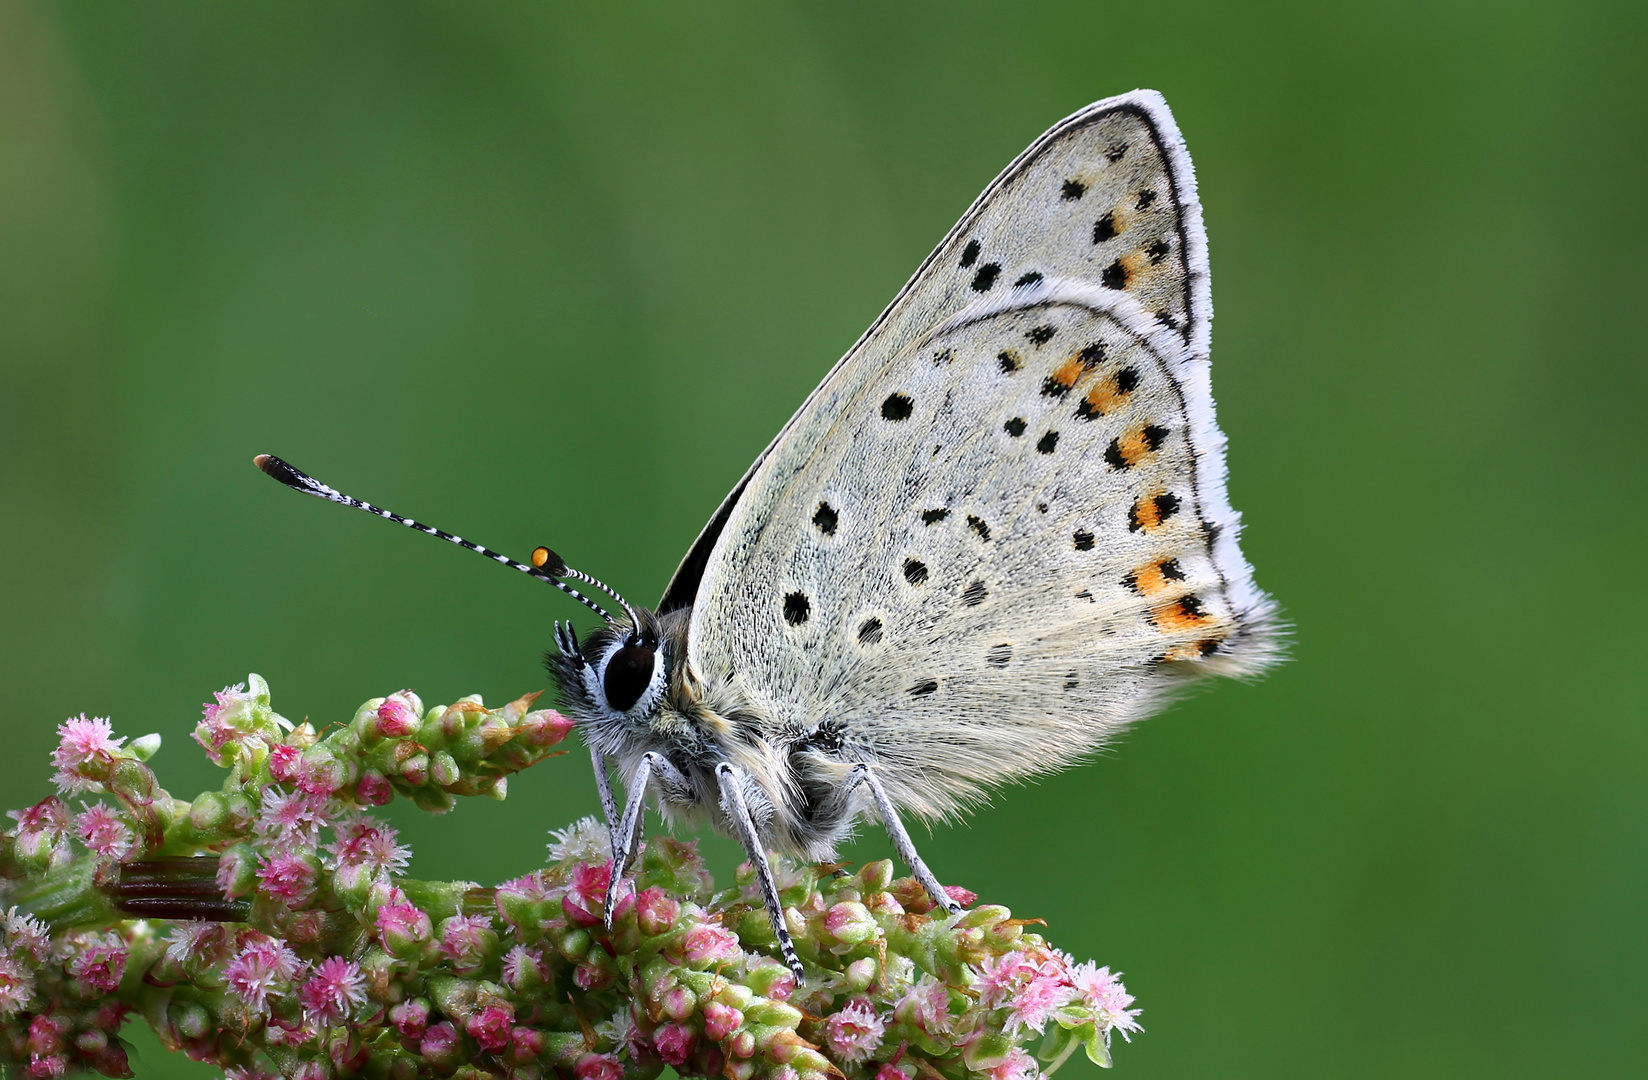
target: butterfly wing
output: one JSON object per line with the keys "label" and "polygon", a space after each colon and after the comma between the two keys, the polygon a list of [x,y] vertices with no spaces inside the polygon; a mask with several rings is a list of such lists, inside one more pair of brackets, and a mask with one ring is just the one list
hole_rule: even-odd
{"label": "butterfly wing", "polygon": [[1050,130],[996,179],[882,316],[803,405],[712,521],[665,600],[695,584],[687,659],[702,680],[732,687],[776,723],[805,732],[828,720],[844,732],[844,755],[874,762],[897,802],[926,816],[946,814],[991,783],[1065,764],[1145,712],[1188,674],[1256,671],[1271,656],[1270,607],[1236,546],[1237,518],[1223,495],[1223,449],[1207,378],[1208,304],[1205,243],[1189,160],[1161,97],[1143,91],[1095,104]]}

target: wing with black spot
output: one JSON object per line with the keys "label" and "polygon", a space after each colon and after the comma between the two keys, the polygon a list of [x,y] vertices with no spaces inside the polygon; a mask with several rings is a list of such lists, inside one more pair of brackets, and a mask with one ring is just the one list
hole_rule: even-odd
{"label": "wing with black spot", "polygon": [[687,657],[706,684],[727,684],[777,723],[808,730],[828,720],[841,730],[844,757],[875,762],[899,804],[926,815],[943,814],[993,782],[1063,765],[1150,709],[1188,674],[1257,671],[1271,656],[1270,608],[1236,546],[1237,519],[1224,496],[1223,450],[1207,379],[1205,253],[1188,161],[1160,98],[1142,93],[1094,106],[1052,130],[997,180],[879,322],[806,403],[751,473],[708,552],[693,607]]}

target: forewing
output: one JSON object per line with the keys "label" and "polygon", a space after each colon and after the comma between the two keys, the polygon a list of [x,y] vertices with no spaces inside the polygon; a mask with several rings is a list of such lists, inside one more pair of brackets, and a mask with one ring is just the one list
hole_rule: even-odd
{"label": "forewing", "polygon": [[1023,152],[991,183],[880,316],[833,369],[728,496],[684,558],[660,602],[660,612],[693,604],[708,560],[733,511],[772,451],[812,414],[873,378],[901,350],[976,300],[1001,295],[1028,276],[1072,278],[1131,295],[1198,356],[1207,356],[1211,310],[1208,291],[1206,243],[1192,170],[1180,134],[1162,97],[1145,89],[1096,103],[1061,121]]}
{"label": "forewing", "polygon": [[733,687],[775,722],[802,732],[830,720],[843,731],[846,757],[876,762],[897,801],[925,815],[943,814],[985,785],[1066,763],[1143,713],[1186,673],[1254,670],[1269,657],[1268,602],[1252,585],[1223,492],[1223,448],[1207,387],[1200,227],[1186,161],[1163,132],[1164,118],[1132,97],[1090,109],[1055,129],[1001,177],[903,295],[791,421],[732,504],[707,560],[690,625],[688,659],[705,682]]}

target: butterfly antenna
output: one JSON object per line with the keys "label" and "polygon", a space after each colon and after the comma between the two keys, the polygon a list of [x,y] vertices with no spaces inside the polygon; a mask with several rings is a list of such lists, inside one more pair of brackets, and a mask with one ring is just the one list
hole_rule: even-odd
{"label": "butterfly antenna", "polygon": [[[613,617],[599,604],[573,587],[557,579],[564,576],[587,582],[605,590],[605,586],[584,574],[572,570],[548,548],[539,548],[533,554],[534,565],[524,564],[483,546],[341,493],[273,455],[260,454],[253,459],[260,470],[292,489],[340,504],[364,510],[375,515],[442,539],[551,584],[592,610],[609,624],[615,624]],[[625,609],[634,624],[634,612],[625,604]]]}
{"label": "butterfly antenna", "polygon": [[633,607],[615,590],[592,576],[568,567],[553,551],[545,547],[538,547],[532,554],[532,561],[535,566],[543,567],[550,562],[557,564],[560,568],[556,575],[573,578],[605,593],[624,609],[629,619],[632,630],[637,633],[643,633],[641,624]]}

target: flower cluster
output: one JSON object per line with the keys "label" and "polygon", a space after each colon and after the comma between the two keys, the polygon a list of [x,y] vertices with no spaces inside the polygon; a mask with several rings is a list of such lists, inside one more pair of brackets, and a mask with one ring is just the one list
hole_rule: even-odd
{"label": "flower cluster", "polygon": [[145,763],[159,739],[115,739],[107,720],[69,720],[52,760],[63,795],[114,797],[72,808],[57,795],[11,815],[17,826],[0,836],[0,1074],[50,1078],[84,1070],[131,1076],[118,1031],[129,1014],[141,1015],[167,1046],[221,1066],[232,1080],[326,1080],[345,1077],[648,1080],[668,1066],[685,1076],[788,1080],[1028,1080],[1053,1071],[1078,1048],[1107,1065],[1111,1036],[1139,1031],[1133,1000],[1109,969],[1074,962],[1001,908],[952,889],[968,910],[946,917],[911,878],[895,879],[890,861],[859,868],[777,864],[786,922],[807,970],[800,983],[782,962],[749,865],[718,891],[691,844],[660,836],[649,842],[606,927],[611,861],[606,827],[590,818],[553,834],[547,865],[494,887],[406,878],[409,851],[373,810],[397,794],[441,812],[459,795],[504,795],[507,775],[553,755],[572,725],[555,710],[533,710],[533,695],[492,710],[475,698],[427,709],[410,691],[371,701],[325,736],[272,712],[267,687],[256,675],[208,703],[194,738],[229,775],[222,788],[182,802],[160,788]]}

